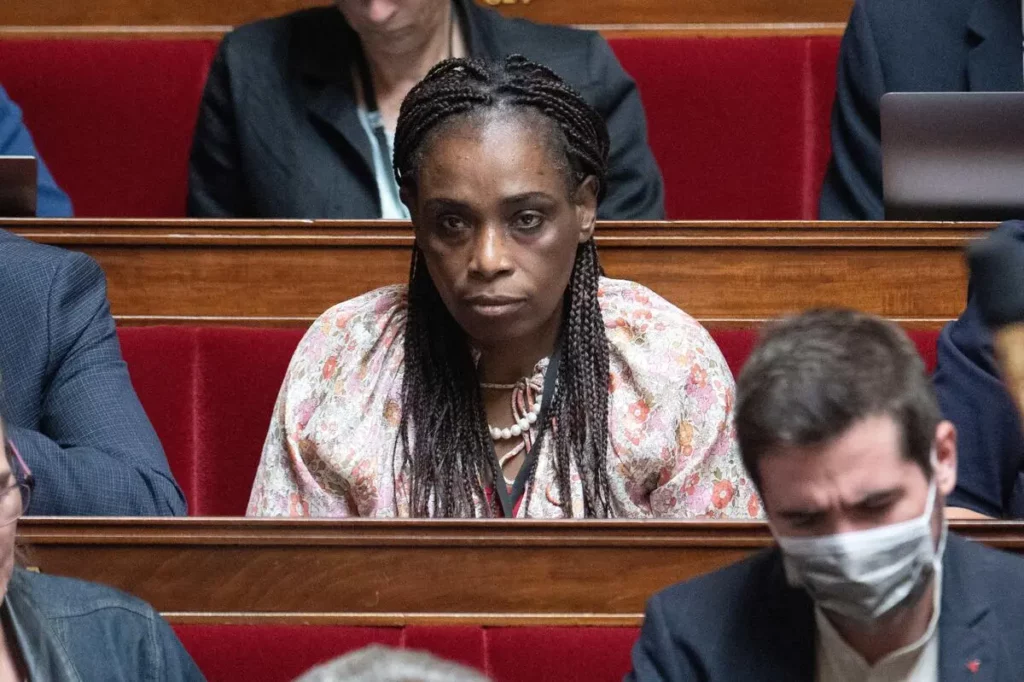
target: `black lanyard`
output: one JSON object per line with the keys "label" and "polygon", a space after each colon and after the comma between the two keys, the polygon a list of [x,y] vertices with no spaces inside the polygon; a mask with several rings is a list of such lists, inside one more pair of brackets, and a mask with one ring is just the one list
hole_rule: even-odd
{"label": "black lanyard", "polygon": [[357,62],[361,86],[363,101],[367,111],[367,116],[372,133],[379,147],[389,177],[394,175],[391,145],[388,140],[382,116],[379,111],[368,63],[366,57],[360,52]]}
{"label": "black lanyard", "polygon": [[[499,464],[498,471],[498,479],[494,482],[505,518],[514,518],[515,503],[524,495],[527,482],[534,464],[540,453],[544,437],[547,433],[548,415],[551,403],[554,397],[562,352],[561,334],[559,341],[546,369],[543,385],[543,397],[538,419],[538,434],[525,458],[512,486],[513,490],[509,491]],[[492,450],[497,461],[497,455],[492,446]]]}

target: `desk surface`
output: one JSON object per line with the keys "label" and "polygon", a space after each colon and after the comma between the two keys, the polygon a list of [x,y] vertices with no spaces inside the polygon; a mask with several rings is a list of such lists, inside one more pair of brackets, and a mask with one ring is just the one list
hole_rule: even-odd
{"label": "desk surface", "polygon": [[[831,305],[853,307],[912,324],[935,327],[959,314],[966,300],[966,276],[962,249],[993,226],[987,223],[903,223],[731,222],[604,223],[596,233],[602,260],[609,275],[643,283],[704,323],[742,325],[815,306]],[[83,251],[97,259],[107,274],[112,310],[122,324],[180,323],[303,326],[332,305],[383,285],[407,281],[412,234],[406,222],[370,221],[0,220],[0,226],[42,243]]]}
{"label": "desk surface", "polygon": [[[61,519],[27,518],[19,522],[19,538],[29,545],[31,560],[45,572],[73,576],[115,586],[142,597],[176,622],[253,622],[335,623],[361,625],[441,624],[539,624],[638,625],[647,597],[664,586],[722,567],[771,544],[766,525],[759,523],[634,521],[509,521],[201,519]],[[972,538],[1013,552],[1024,552],[1024,523],[958,522],[953,528]]]}

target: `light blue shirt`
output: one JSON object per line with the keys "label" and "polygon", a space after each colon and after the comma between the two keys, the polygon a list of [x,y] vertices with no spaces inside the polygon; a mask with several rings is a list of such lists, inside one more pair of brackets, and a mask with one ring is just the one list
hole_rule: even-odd
{"label": "light blue shirt", "polygon": [[384,129],[388,148],[383,150],[373,129],[383,126],[378,112],[369,112],[366,107],[361,87],[357,87],[357,113],[359,121],[370,143],[372,153],[374,174],[381,208],[381,219],[401,219],[408,220],[410,216],[407,208],[401,201],[398,186],[387,160],[391,156],[394,145],[394,131]]}

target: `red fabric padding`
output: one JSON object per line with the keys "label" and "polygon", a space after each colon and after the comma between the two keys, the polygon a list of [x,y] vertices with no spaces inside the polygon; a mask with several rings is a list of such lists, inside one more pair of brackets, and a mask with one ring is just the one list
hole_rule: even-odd
{"label": "red fabric padding", "polygon": [[246,508],[276,399],[293,353],[305,330],[284,329],[206,328],[201,330],[198,338],[199,366],[195,392],[197,425],[200,445],[195,464],[195,483],[199,494],[191,514],[204,516],[243,515]]}
{"label": "red fabric padding", "polygon": [[[274,404],[292,354],[304,331],[296,329],[249,328],[126,327],[118,330],[122,348],[136,390],[164,446],[172,469],[188,500],[192,516],[236,516],[244,514]],[[732,372],[737,375],[757,340],[757,329],[721,329],[710,329]],[[909,330],[910,335],[930,371],[935,370],[937,330]]]}
{"label": "red fabric padding", "polygon": [[552,627],[548,628],[496,628],[488,631],[489,672],[496,682],[531,682],[537,680],[557,680],[561,682],[619,682],[630,669],[630,651],[639,631],[634,628],[620,628]]}
{"label": "red fabric padding", "polygon": [[127,364],[134,388],[161,441],[173,474],[183,491],[193,516],[201,493],[196,484],[195,465],[196,455],[201,449],[197,424],[195,393],[198,359],[196,340],[200,332],[198,328],[175,327],[122,327],[117,330],[123,356]]}
{"label": "red fabric padding", "polygon": [[830,103],[834,86],[834,64],[838,43],[834,37],[784,37],[720,38],[664,37],[611,39],[611,44],[626,71],[636,79],[647,114],[650,144],[665,178],[668,219],[810,219],[816,216],[817,195],[809,196],[810,188],[820,186],[824,151],[819,146],[827,137],[828,121],[826,100]]}
{"label": "red fabric padding", "polygon": [[213,40],[167,40],[5,39],[0,42],[0,82],[20,107],[40,152],[60,186],[70,194],[77,216],[108,217],[176,217],[185,215],[188,157],[201,94],[217,43]]}
{"label": "red fabric padding", "polygon": [[289,682],[311,667],[371,644],[379,644],[397,647],[401,645],[402,631],[398,628],[330,626],[183,625],[174,625],[175,632],[209,682]]}
{"label": "red fabric padding", "polygon": [[629,653],[639,632],[637,628],[538,627],[483,628],[479,627],[420,627],[392,628],[286,625],[179,625],[173,626],[179,638],[210,682],[288,682],[310,667],[373,643],[424,651],[482,670],[498,682],[535,682],[539,680],[557,680],[561,682],[619,682],[630,668]]}
{"label": "red fabric padding", "polygon": [[835,96],[838,55],[841,38],[837,36],[827,37],[813,39],[810,45],[811,55],[810,104],[808,112],[810,124],[808,130],[812,137],[809,141],[811,153],[804,185],[805,209],[804,219],[818,219],[817,207],[827,165],[831,155],[830,136],[831,112]]}
{"label": "red fabric padding", "polygon": [[[757,342],[759,337],[759,331],[754,329],[711,328],[710,332],[721,351],[734,376],[738,376],[743,366]],[[911,329],[906,332],[915,345],[924,362],[929,373],[934,372],[937,360],[937,343],[939,332],[935,330],[919,329]]]}

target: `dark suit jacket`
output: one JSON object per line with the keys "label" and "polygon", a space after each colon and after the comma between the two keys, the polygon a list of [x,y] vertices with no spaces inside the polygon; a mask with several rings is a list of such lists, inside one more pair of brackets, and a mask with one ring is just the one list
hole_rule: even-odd
{"label": "dark suit jacket", "polygon": [[6,421],[6,431],[37,478],[28,512],[39,515],[158,515],[185,514],[184,497],[172,477],[163,450],[135,394],[121,354],[107,300],[104,275],[96,263],[85,255],[33,243],[0,229],[0,379],[0,412]]}
{"label": "dark suit jacket", "polygon": [[[201,217],[316,218],[379,218],[381,214],[369,139],[358,121],[351,72],[359,47],[358,38],[335,7],[323,7],[243,26],[226,36],[211,69],[200,110],[190,162],[188,214]],[[494,60],[517,52],[554,69],[606,117],[612,141],[607,189],[598,217],[613,219],[664,219],[663,188],[660,173],[647,143],[645,116],[635,84],[622,69],[605,40],[595,33],[508,19],[469,0],[456,0],[472,56]]]}
{"label": "dark suit jacket", "polygon": [[[1020,477],[1024,467],[1024,433],[1018,412],[1004,385],[994,354],[991,333],[984,322],[974,297],[970,294],[968,305],[961,317],[944,328],[938,343],[938,360],[934,381],[943,415],[956,425],[958,436],[958,477],[956,489],[947,503],[996,517],[1024,518],[1024,483]],[[1019,248],[1024,249],[1024,222],[1007,222],[998,228],[1013,237]]]}
{"label": "dark suit jacket", "polygon": [[9,98],[5,90],[0,86],[0,155],[25,156],[33,156],[37,158],[37,217],[68,217],[72,215],[72,206],[69,198],[57,185],[42,159],[34,144],[33,140],[23,121],[21,109]]}
{"label": "dark suit jacket", "polygon": [[820,198],[819,214],[822,219],[849,220],[884,219],[880,138],[880,100],[884,93],[894,91],[1017,91],[1022,89],[1021,9],[1019,0],[857,0],[842,42],[831,128],[832,157]]}
{"label": "dark suit jacket", "polygon": [[[727,568],[664,590],[649,600],[641,635],[632,652],[633,668],[626,682],[814,682],[816,666],[816,631],[812,603],[804,591],[788,587],[779,552],[774,548]],[[939,669],[942,682],[999,682],[1024,679],[1024,589],[1024,560],[949,535],[944,561],[942,602],[939,624]],[[981,661],[977,672],[972,674],[966,665],[973,660]]]}

